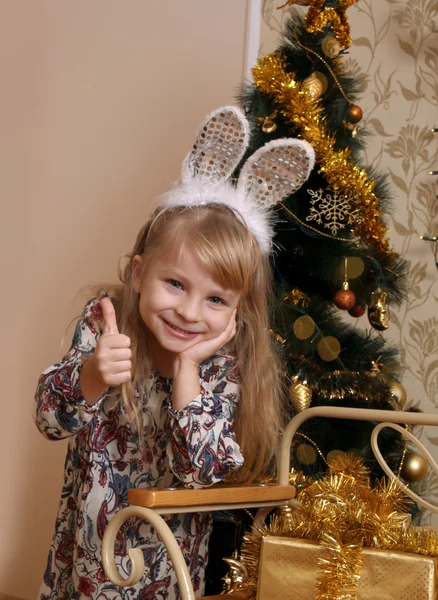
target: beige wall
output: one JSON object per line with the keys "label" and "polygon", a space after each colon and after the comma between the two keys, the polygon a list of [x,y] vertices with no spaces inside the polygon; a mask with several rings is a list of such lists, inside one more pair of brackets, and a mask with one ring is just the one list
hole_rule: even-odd
{"label": "beige wall", "polygon": [[[408,394],[409,406],[417,406],[425,412],[436,412],[438,408],[438,274],[431,245],[421,240],[420,235],[438,235],[437,177],[429,175],[430,169],[438,169],[438,135],[431,132],[431,127],[438,127],[437,96],[438,82],[436,49],[438,45],[438,8],[436,0],[413,2],[409,0],[362,0],[348,10],[353,43],[343,67],[360,79],[362,96],[358,103],[364,110],[364,122],[374,136],[368,140],[364,164],[373,164],[389,175],[395,209],[389,221],[391,244],[409,263],[408,283],[410,295],[407,303],[400,310],[391,312],[391,325],[384,338],[400,347],[404,386]],[[279,3],[274,0],[262,0],[261,53],[268,53],[276,48],[288,11],[275,10]],[[438,504],[438,479],[432,473],[421,482],[418,491],[431,502]],[[429,448],[434,457],[438,458],[438,437],[436,429],[427,428],[417,433]],[[433,515],[425,511],[422,522],[429,524]],[[369,327],[365,316],[359,321],[362,327]],[[434,516],[434,524],[438,525],[438,517]]]}
{"label": "beige wall", "polygon": [[219,2],[163,0],[1,0],[0,70],[2,78],[0,101],[0,171],[2,212],[0,234],[2,344],[0,362],[2,370],[1,479],[0,593],[31,599],[36,596],[54,523],[61,486],[65,444],[46,441],[37,431],[31,417],[36,380],[41,371],[57,359],[65,327],[80,308],[74,294],[86,284],[115,279],[117,258],[129,249],[148,212],[149,202],[178,176],[180,163],[204,114],[222,103],[230,103],[242,77],[246,0],[223,0]]}

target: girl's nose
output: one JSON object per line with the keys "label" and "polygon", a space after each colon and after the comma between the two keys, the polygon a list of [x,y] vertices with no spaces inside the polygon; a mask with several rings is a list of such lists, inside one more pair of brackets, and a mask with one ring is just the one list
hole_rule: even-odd
{"label": "girl's nose", "polygon": [[199,302],[195,299],[187,297],[177,306],[177,313],[187,322],[193,323],[200,320],[200,307]]}

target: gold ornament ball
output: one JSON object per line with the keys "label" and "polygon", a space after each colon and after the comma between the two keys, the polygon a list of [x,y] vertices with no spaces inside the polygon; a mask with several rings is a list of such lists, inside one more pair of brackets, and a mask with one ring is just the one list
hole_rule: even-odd
{"label": "gold ornament ball", "polygon": [[406,402],[407,398],[407,394],[405,388],[398,382],[395,381],[390,383],[390,389],[392,398],[396,401],[400,408],[403,408]]}
{"label": "gold ornament ball", "polygon": [[317,346],[317,350],[320,357],[325,361],[329,362],[337,359],[341,351],[341,346],[339,342],[335,337],[331,336],[325,336],[318,342]]}
{"label": "gold ornament ball", "polygon": [[361,276],[365,268],[365,264],[362,258],[355,256],[350,257],[346,258],[347,265],[348,279],[355,279]]}
{"label": "gold ornament ball", "polygon": [[326,457],[327,463],[329,463],[329,464],[337,458],[340,457],[344,457],[345,453],[341,450],[336,450],[336,449],[329,452],[328,453]]}
{"label": "gold ornament ball", "polygon": [[296,451],[296,457],[300,463],[306,465],[310,465],[316,462],[317,458],[317,453],[315,449],[312,445],[308,444],[300,444]]}
{"label": "gold ornament ball", "polygon": [[403,479],[409,483],[418,482],[424,479],[427,474],[428,469],[428,465],[426,459],[420,454],[416,452],[412,451],[408,451],[405,456],[402,468],[400,474]]}
{"label": "gold ornament ball", "polygon": [[312,393],[310,388],[306,382],[301,382],[297,379],[294,379],[291,384],[289,390],[289,395],[291,403],[296,412],[300,412],[310,407],[312,398]]}
{"label": "gold ornament ball", "polygon": [[293,330],[295,335],[298,339],[303,340],[307,339],[312,336],[315,330],[315,324],[312,318],[308,315],[304,315],[300,317],[294,321]]}
{"label": "gold ornament ball", "polygon": [[347,117],[349,122],[355,124],[359,122],[362,118],[363,116],[363,112],[361,108],[357,105],[352,104],[354,105],[351,105],[348,111]]}
{"label": "gold ornament ball", "polygon": [[323,91],[323,85],[321,81],[316,77],[314,73],[312,75],[304,80],[302,84],[302,88],[312,100],[316,100],[320,96],[322,95]]}
{"label": "gold ornament ball", "polygon": [[327,57],[332,59],[337,57],[340,52],[342,47],[338,40],[333,36],[326,36],[322,41],[321,47],[323,52]]}

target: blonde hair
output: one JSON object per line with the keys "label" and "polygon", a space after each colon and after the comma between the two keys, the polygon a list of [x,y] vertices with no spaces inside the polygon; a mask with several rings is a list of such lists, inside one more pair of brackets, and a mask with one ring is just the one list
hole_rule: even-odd
{"label": "blonde hair", "polygon": [[240,382],[240,394],[234,424],[234,430],[245,460],[236,478],[241,481],[251,481],[265,474],[272,468],[283,424],[282,395],[282,379],[279,360],[274,349],[270,333],[269,314],[269,301],[272,296],[271,270],[268,258],[262,255],[254,238],[240,218],[228,207],[217,205],[204,205],[196,207],[177,207],[155,214],[140,231],[131,254],[127,255],[128,260],[118,274],[122,283],[108,290],[115,306],[120,331],[131,338],[133,382],[122,385],[122,402],[135,423],[139,426],[139,410],[134,397],[134,389],[143,390],[142,382],[149,376],[151,365],[145,336],[138,335],[145,328],[139,312],[139,295],[133,288],[132,258],[138,254],[144,258],[144,273],[158,253],[177,251],[188,247],[197,257],[202,265],[221,286],[241,293],[237,314],[237,332],[230,344],[237,356],[236,368]]}

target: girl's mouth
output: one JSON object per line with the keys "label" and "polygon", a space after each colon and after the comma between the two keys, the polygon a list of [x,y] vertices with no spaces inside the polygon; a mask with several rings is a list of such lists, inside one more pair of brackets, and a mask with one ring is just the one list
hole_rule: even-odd
{"label": "girl's mouth", "polygon": [[196,333],[191,331],[185,330],[174,325],[170,323],[167,323],[171,328],[178,332],[186,334],[193,334]]}
{"label": "girl's mouth", "polygon": [[187,340],[195,338],[200,332],[195,332],[183,329],[163,319],[164,322],[169,332],[174,336],[180,339]]}

